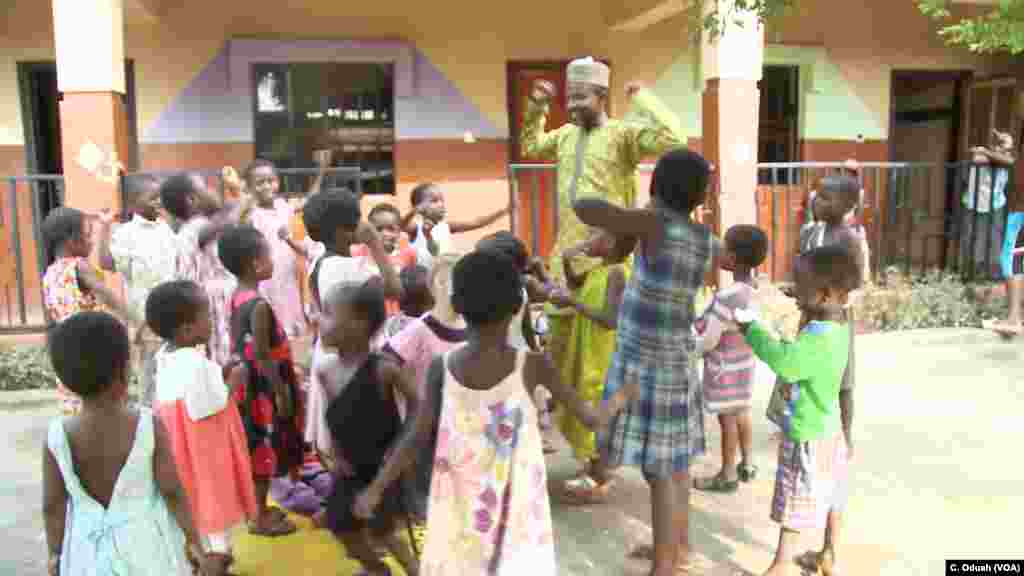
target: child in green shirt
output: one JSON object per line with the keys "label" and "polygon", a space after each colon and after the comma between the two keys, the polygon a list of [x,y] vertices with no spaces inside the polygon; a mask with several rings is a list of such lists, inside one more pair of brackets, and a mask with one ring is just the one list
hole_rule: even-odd
{"label": "child in green shirt", "polygon": [[[783,421],[784,437],[780,443],[771,517],[781,525],[780,538],[774,561],[764,576],[788,575],[794,565],[793,551],[800,530],[825,527],[827,514],[843,510],[845,503],[849,449],[840,419],[839,394],[849,357],[850,326],[844,320],[843,310],[851,292],[859,288],[862,280],[857,253],[844,244],[832,244],[811,250],[796,260],[796,299],[807,320],[794,342],[780,342],[746,310],[736,310],[735,320],[755,354],[787,383],[783,393],[786,403]],[[830,534],[826,533],[826,546],[818,565],[824,574],[832,574],[835,563],[835,544]]]}

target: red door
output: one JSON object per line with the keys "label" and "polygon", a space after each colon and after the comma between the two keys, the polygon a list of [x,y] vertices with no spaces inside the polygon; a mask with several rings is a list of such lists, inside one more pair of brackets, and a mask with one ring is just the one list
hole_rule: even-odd
{"label": "red door", "polygon": [[[555,170],[527,169],[517,168],[514,173],[518,194],[518,210],[515,216],[515,234],[524,241],[532,253],[547,259],[553,245],[556,231],[557,195],[557,176]],[[541,79],[549,81],[556,87],[558,94],[551,104],[545,130],[553,130],[565,124],[568,118],[565,102],[566,77],[565,70],[567,62],[539,62],[531,63],[513,62],[508,64],[508,82],[510,141],[510,160],[512,164],[550,164],[551,162],[522,156],[520,141],[520,132],[523,116],[534,82]]]}

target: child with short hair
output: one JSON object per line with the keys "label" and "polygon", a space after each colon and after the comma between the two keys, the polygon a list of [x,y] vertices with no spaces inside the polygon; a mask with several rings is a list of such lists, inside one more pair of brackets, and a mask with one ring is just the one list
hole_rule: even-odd
{"label": "child with short hair", "polygon": [[[542,302],[546,300],[551,287],[546,285],[536,276],[535,268],[524,243],[511,232],[502,230],[485,237],[477,243],[477,250],[491,250],[505,255],[511,259],[522,276],[524,306],[517,312],[510,325],[509,344],[514,347],[526,350],[539,351],[540,347],[532,319],[529,306],[531,302]],[[542,386],[535,390],[534,402],[539,411],[541,430],[545,432],[543,440],[545,454],[556,453],[557,449],[546,434],[552,429],[553,402],[550,391]]]}
{"label": "child with short hair", "polygon": [[279,196],[280,178],[276,167],[272,162],[262,159],[255,159],[244,171],[246,188],[255,200],[255,204],[248,216],[248,221],[263,234],[271,248],[271,256],[275,263],[273,277],[260,284],[260,293],[269,301],[280,321],[288,338],[293,339],[301,337],[306,329],[300,285],[299,260],[290,245],[280,237],[280,231],[289,229],[294,210],[285,199]]}
{"label": "child with short hair", "polygon": [[202,288],[190,281],[172,281],[157,286],[150,292],[146,304],[147,325],[164,343],[147,367],[146,375],[154,392],[154,406],[170,436],[171,448],[180,478],[191,505],[191,513],[201,540],[196,542],[207,554],[221,563],[222,574],[233,561],[231,533],[234,528],[256,518],[257,505],[246,433],[237,407],[223,379],[221,367],[205,357],[200,347],[211,337],[209,299]]}
{"label": "child with short hair", "polygon": [[794,563],[794,549],[801,530],[826,527],[824,550],[816,558],[814,568],[830,575],[836,573],[837,523],[830,517],[844,509],[847,496],[848,460],[851,454],[840,402],[843,377],[849,361],[849,343],[853,328],[844,318],[844,309],[851,293],[862,285],[859,257],[855,247],[840,243],[815,248],[797,258],[795,272],[797,301],[807,320],[794,342],[780,342],[746,310],[736,310],[735,320],[755,354],[786,382],[782,391],[785,407],[783,423],[784,437],[778,449],[779,462],[772,505],[772,519],[781,525],[779,543],[773,563],[766,572],[766,576],[789,574]]}
{"label": "child with short hair", "polygon": [[269,244],[259,231],[249,225],[237,225],[224,230],[218,242],[218,254],[226,269],[238,279],[238,286],[230,301],[231,335],[242,381],[233,393],[238,404],[248,440],[258,509],[256,519],[250,526],[250,532],[256,535],[275,537],[294,533],[297,527],[281,512],[269,510],[267,503],[270,480],[296,471],[302,466],[304,453],[301,433],[304,410],[301,402],[288,339],[271,306],[258,292],[259,283],[272,277],[274,265]]}
{"label": "child with short hair", "polygon": [[206,346],[208,357],[222,366],[227,366],[231,363],[232,351],[229,317],[230,299],[236,287],[236,279],[224,266],[218,256],[216,239],[225,227],[236,223],[251,206],[253,197],[247,195],[239,202],[222,202],[216,195],[209,192],[203,179],[195,174],[182,173],[170,177],[161,184],[160,193],[162,207],[175,219],[172,228],[176,230],[178,241],[177,261],[175,278],[192,281],[203,287],[210,299],[210,311],[213,331],[209,342]]}
{"label": "child with short hair", "polygon": [[[130,351],[129,335],[124,325],[108,313],[84,310],[65,319],[48,334],[49,355],[58,376],[83,402],[79,414],[50,422],[43,454],[43,509],[50,576],[82,576],[102,574],[189,576],[194,573],[185,556],[185,533],[198,541],[187,497],[177,476],[168,433],[149,409],[130,407],[127,403]],[[215,563],[196,546],[191,546],[203,575],[217,574]]]}
{"label": "child with short hair", "polygon": [[[50,212],[44,220],[41,227],[42,238],[47,252],[54,260],[45,270],[42,280],[44,307],[48,322],[52,326],[60,323],[75,313],[108,309],[114,311],[137,326],[143,322],[137,313],[129,309],[126,303],[104,283],[102,272],[96,269],[89,260],[93,246],[92,222],[94,218],[74,208],[58,207]],[[74,414],[80,409],[81,403],[62,383],[58,381],[58,392],[64,414]]]}
{"label": "child with short hair", "polygon": [[[716,293],[707,309],[695,324],[698,334],[699,349],[704,357],[703,385],[705,409],[712,414],[716,414],[721,430],[722,465],[718,473],[711,477],[694,479],[694,488],[704,491],[731,493],[737,491],[740,481],[749,482],[756,478],[757,468],[752,461],[752,429],[751,412],[752,391],[756,368],[756,359],[740,333],[729,329],[735,310],[756,307],[759,289],[755,274],[767,255],[768,243],[766,234],[756,226],[738,225],[730,228],[725,235],[722,268],[732,272],[734,283]],[[736,462],[737,450],[741,455],[740,462]]]}
{"label": "child with short hair", "polygon": [[506,207],[491,213],[466,222],[448,221],[444,193],[440,186],[432,182],[426,182],[418,185],[411,190],[410,196],[412,209],[402,220],[401,226],[406,232],[413,247],[416,251],[419,263],[429,268],[437,254],[453,252],[452,235],[473,231],[489,226],[513,211],[513,200]]}
{"label": "child with short hair", "polygon": [[[361,284],[345,283],[332,287],[323,302],[321,333],[325,346],[337,350],[337,354],[320,366],[320,380],[334,392],[326,413],[336,458],[333,468],[335,479],[333,490],[326,502],[326,526],[344,543],[346,551],[362,565],[365,574],[389,575],[390,571],[375,551],[377,544],[385,545],[410,576],[418,575],[418,562],[410,546],[395,534],[399,522],[404,519],[411,531],[410,516],[397,475],[385,482],[377,481],[390,449],[395,448],[400,438],[410,435],[406,426],[405,433],[398,412],[397,395],[401,394],[412,411],[418,410],[419,394],[415,385],[396,364],[382,361],[381,354],[372,351],[371,342],[386,321],[385,298],[379,278],[373,278]],[[379,490],[380,504],[373,515],[363,514],[365,489],[372,485]]]}
{"label": "child with short hair", "polygon": [[[326,295],[333,286],[345,283],[363,283],[375,274],[366,259],[351,257],[351,246],[359,242],[368,246],[373,260],[381,274],[386,296],[393,299],[403,297],[401,283],[375,228],[367,222],[361,222],[361,212],[358,199],[350,191],[333,189],[316,193],[308,199],[303,207],[303,221],[310,238],[324,244],[325,252],[314,263],[309,274],[311,302],[317,315],[321,309],[321,295]],[[325,349],[319,337],[313,347],[306,420],[305,440],[312,445],[327,466],[331,465],[332,440],[325,421],[325,413],[334,394],[325,388],[319,377],[321,363],[331,359],[332,351]]]}
{"label": "child with short hair", "polygon": [[592,428],[602,428],[637,388],[628,385],[599,410],[588,405],[558,378],[557,371],[545,355],[511,347],[508,342],[509,322],[523,305],[522,274],[511,260],[496,251],[477,251],[463,257],[453,268],[452,285],[454,310],[465,318],[469,328],[467,343],[434,359],[428,372],[425,401],[408,403],[410,418],[395,448],[370,483],[357,496],[354,510],[359,517],[371,517],[379,506],[387,506],[386,491],[427,445],[433,458],[433,472],[427,512],[427,532],[419,573],[425,576],[457,574],[534,574],[553,575],[557,573],[545,465],[531,391],[543,384]]}
{"label": "child with short hair", "polygon": [[[562,262],[569,290],[559,289],[551,293],[551,302],[560,308],[575,312],[567,324],[566,350],[555,361],[561,361],[558,367],[563,381],[571,384],[586,401],[599,401],[603,396],[605,376],[614,353],[619,309],[630,271],[623,264],[628,256],[610,233],[592,228],[588,240],[563,252]],[[581,473],[564,485],[564,496],[570,504],[583,505],[605,503],[615,479],[601,463],[597,450],[595,435],[571,414],[564,412],[559,417],[559,429],[572,448],[574,457],[582,466]],[[601,259],[601,264],[579,275],[573,268],[572,262],[580,255]]]}
{"label": "child with short hair", "polygon": [[[156,180],[146,178],[136,198],[131,220],[113,227],[113,214],[108,213],[102,217],[99,247],[99,262],[102,269],[119,274],[122,278],[128,303],[140,319],[145,316],[146,297],[155,286],[173,279],[176,271],[177,240],[169,225],[161,218],[159,188]],[[144,324],[134,327],[141,331],[134,353],[133,367],[137,374],[144,373],[146,365],[161,345],[160,338],[153,334]],[[145,387],[142,391],[142,402],[148,405],[152,402],[153,390]]]}
{"label": "child with short hair", "polygon": [[[385,341],[399,333],[406,327],[431,310],[435,303],[430,284],[431,270],[417,264],[412,264],[401,269],[399,276],[402,285],[403,293],[402,297],[398,302],[400,307],[396,313],[389,312],[389,317],[379,337]],[[436,260],[434,266],[438,266]]]}
{"label": "child with short hair", "polygon": [[[861,285],[870,279],[866,236],[863,231],[851,225],[845,216],[855,207],[860,197],[859,182],[850,176],[826,177],[822,182],[822,190],[815,202],[817,223],[804,226],[801,231],[800,244],[801,254],[806,254],[817,248],[833,245],[845,246],[853,256],[860,271]],[[843,376],[839,394],[840,417],[846,443],[851,456],[853,452],[852,423],[854,411],[855,370],[856,366],[855,342],[856,338],[855,293],[848,298],[843,311],[845,322],[850,326],[848,360]],[[832,536],[840,531],[842,522],[842,510],[838,509],[828,512],[825,545],[822,551],[805,554],[801,558],[801,563],[813,569],[820,565],[828,569]],[[778,411],[779,402],[770,402],[770,415],[778,425],[782,420]],[[802,313],[800,325],[801,329],[806,325],[808,318]]]}
{"label": "child with short hair", "polygon": [[606,399],[629,383],[639,382],[641,393],[612,424],[609,434],[601,442],[604,461],[612,467],[624,464],[640,467],[650,485],[654,539],[653,551],[642,546],[631,555],[654,556],[653,576],[669,576],[689,560],[689,470],[692,460],[705,452],[701,388],[696,376],[696,343],[692,328],[695,313],[694,299],[704,282],[705,274],[718,245],[710,230],[688,216],[704,201],[712,167],[703,157],[685,148],[666,153],[658,160],[650,184],[651,203],[645,208],[625,209],[596,198],[583,198],[574,203],[575,214],[584,224],[605,229],[620,239],[638,238],[632,273],[620,308],[615,352],[605,385]]}

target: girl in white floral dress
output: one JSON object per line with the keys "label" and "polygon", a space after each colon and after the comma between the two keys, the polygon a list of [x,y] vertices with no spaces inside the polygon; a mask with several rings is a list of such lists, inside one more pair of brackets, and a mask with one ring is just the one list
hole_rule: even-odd
{"label": "girl in white floral dress", "polygon": [[[581,400],[570,387],[559,382],[557,371],[545,355],[511,347],[507,340],[509,323],[523,305],[521,276],[510,259],[496,252],[476,251],[462,258],[453,271],[453,305],[468,323],[468,343],[435,359],[428,374],[424,402],[410,402],[413,434],[405,434],[372,483],[356,500],[355,513],[369,517],[380,502],[382,493],[422,451],[434,456],[427,520],[426,540],[420,565],[420,576],[467,574],[553,576],[557,573],[544,457],[532,391],[541,384],[591,428],[603,427],[637,389],[627,385],[598,411]],[[433,445],[429,453],[422,448]]]}

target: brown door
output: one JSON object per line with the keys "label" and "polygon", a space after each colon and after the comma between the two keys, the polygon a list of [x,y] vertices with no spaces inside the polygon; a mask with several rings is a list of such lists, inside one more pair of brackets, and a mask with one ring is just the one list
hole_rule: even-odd
{"label": "brown door", "polygon": [[553,130],[568,122],[568,113],[566,107],[566,67],[570,61],[548,61],[544,62],[510,62],[507,67],[507,74],[510,139],[509,159],[511,163],[521,167],[515,169],[515,181],[518,192],[518,210],[514,217],[516,235],[524,241],[532,253],[547,259],[553,246],[557,229],[557,175],[553,169],[539,170],[522,167],[523,165],[553,164],[553,161],[522,157],[520,142],[520,131],[524,111],[535,81],[542,79],[551,82],[556,87],[557,95],[551,104],[545,130]]}
{"label": "brown door", "polygon": [[[554,241],[557,215],[557,175],[553,169],[542,170],[517,167],[513,169],[518,197],[518,210],[514,217],[516,235],[524,241],[532,253],[547,259]],[[534,82],[541,79],[549,81],[556,87],[558,94],[551,104],[545,130],[553,130],[567,122],[568,118],[564,96],[566,85],[564,64],[560,62],[543,63],[509,63],[508,68],[510,146],[510,160],[512,164],[523,165],[549,164],[549,161],[523,157],[521,148],[520,137],[523,116]]]}

